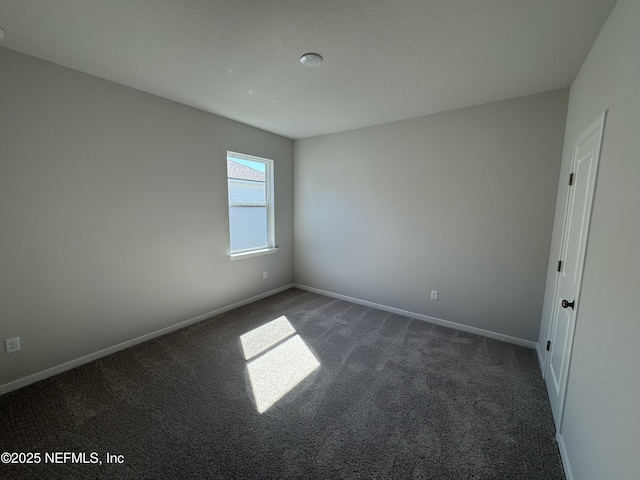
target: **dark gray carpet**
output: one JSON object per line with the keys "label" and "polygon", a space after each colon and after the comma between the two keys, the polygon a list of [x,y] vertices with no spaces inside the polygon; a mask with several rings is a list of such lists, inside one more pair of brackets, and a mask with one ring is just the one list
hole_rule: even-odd
{"label": "dark gray carpet", "polygon": [[[99,360],[0,397],[0,452],[41,452],[40,465],[0,465],[0,478],[44,478],[48,479],[97,478],[175,479],[184,478],[246,479],[298,478],[349,479],[564,479],[548,402],[533,350],[293,289]],[[239,336],[284,314],[321,365],[262,415],[257,412]],[[44,452],[86,452],[88,462],[93,451],[104,464],[45,463]],[[107,452],[124,456],[124,464],[105,464]]]}

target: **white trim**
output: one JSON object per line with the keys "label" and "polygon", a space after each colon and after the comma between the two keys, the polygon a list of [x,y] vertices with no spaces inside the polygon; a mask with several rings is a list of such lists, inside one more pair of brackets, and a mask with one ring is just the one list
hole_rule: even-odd
{"label": "white trim", "polygon": [[[270,159],[231,151],[227,151],[226,159],[228,163],[230,157],[233,158],[250,161],[257,163],[263,163],[265,166],[265,178],[264,182],[266,191],[265,196],[266,203],[263,205],[244,205],[250,207],[266,207],[267,217],[267,246],[258,250],[254,249],[234,252],[230,253],[230,257],[245,254],[253,254],[260,255],[277,252],[275,228],[275,198],[274,194],[275,186],[274,182],[275,172],[275,162]],[[229,231],[229,247],[231,250],[231,228],[230,209],[238,205],[228,203],[227,215]],[[227,172],[227,189],[230,180]],[[253,255],[248,255],[240,258],[246,258]]]}
{"label": "white trim", "polygon": [[571,467],[569,461],[568,454],[564,440],[563,436],[559,433],[557,433],[556,438],[559,448],[560,454],[564,469],[565,475],[567,480],[574,480],[574,476],[573,476]]}
{"label": "white trim", "polygon": [[230,254],[229,259],[233,261],[236,260],[258,256],[274,253],[279,250],[278,246],[273,248],[267,248],[258,250],[254,250],[245,252]]}
{"label": "white trim", "polygon": [[382,310],[419,320],[487,337],[502,341],[527,347],[533,349],[537,348],[535,342],[490,331],[429,316],[367,301],[303,285],[297,284],[293,284],[292,286],[300,289],[319,294]]}
{"label": "white trim", "polygon": [[536,343],[536,347],[535,347],[539,364],[539,367],[541,371],[541,375],[544,379],[546,371],[545,367],[546,361],[543,354],[539,343]]}
{"label": "white trim", "polygon": [[231,156],[242,160],[253,161],[258,161],[267,163],[268,162],[273,162],[273,160],[268,158],[249,154],[242,153],[230,150],[227,150],[227,157]]}
{"label": "white trim", "polygon": [[217,309],[198,316],[141,336],[81,357],[44,370],[10,382],[0,386],[0,395],[1,395],[82,365],[106,356],[152,339],[175,331],[234,309],[262,299],[292,288],[294,286],[289,284],[284,286],[249,298]]}

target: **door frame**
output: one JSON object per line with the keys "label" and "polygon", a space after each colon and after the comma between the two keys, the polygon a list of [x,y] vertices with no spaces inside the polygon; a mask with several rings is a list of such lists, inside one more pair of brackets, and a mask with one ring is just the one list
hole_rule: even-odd
{"label": "door frame", "polygon": [[[596,150],[594,187],[589,200],[588,217],[586,228],[586,242],[583,254],[579,260],[581,264],[581,271],[577,283],[575,295],[576,309],[573,324],[571,325],[567,341],[566,353],[568,365],[566,374],[561,386],[559,411],[556,426],[556,432],[560,433],[563,419],[566,399],[566,392],[570,375],[574,339],[576,327],[579,319],[582,281],[589,240],[593,203],[597,186],[599,168],[607,109],[587,128],[579,135],[573,145],[572,152],[570,172],[574,172],[577,160],[576,150],[594,134],[600,135]],[[547,333],[547,339],[551,340],[556,322],[555,313],[557,308],[559,281],[559,272],[557,272],[554,279],[553,300],[551,308],[551,317]],[[571,188],[567,188],[561,235],[560,247],[558,253],[559,258],[565,248],[567,224],[570,204]],[[551,350],[546,353],[543,377],[547,385],[550,380],[549,370],[551,361]],[[558,260],[565,261],[560,257]]]}

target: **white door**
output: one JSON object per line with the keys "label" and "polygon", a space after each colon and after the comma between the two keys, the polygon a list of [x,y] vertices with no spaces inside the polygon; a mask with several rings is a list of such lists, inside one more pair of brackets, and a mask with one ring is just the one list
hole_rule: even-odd
{"label": "white door", "polygon": [[564,222],[561,252],[558,267],[558,275],[552,313],[551,332],[545,377],[556,428],[560,429],[572,347],[577,312],[579,311],[579,296],[597,171],[605,114],[603,113],[578,139],[574,145],[567,205]]}

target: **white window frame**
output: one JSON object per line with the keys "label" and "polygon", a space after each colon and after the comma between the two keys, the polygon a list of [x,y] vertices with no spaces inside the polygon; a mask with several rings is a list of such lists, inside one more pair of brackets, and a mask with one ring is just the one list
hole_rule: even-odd
{"label": "white window frame", "polygon": [[[227,190],[229,236],[229,259],[234,260],[267,254],[274,253],[278,251],[275,240],[275,219],[274,196],[274,164],[273,160],[240,153],[231,151],[227,151],[226,161],[230,157],[265,164],[265,170],[266,201],[264,204],[230,203]],[[231,251],[231,232],[230,211],[231,207],[244,207],[248,208],[257,207],[266,207],[267,211],[267,245],[253,248]],[[227,173],[227,189],[229,188],[229,178]]]}

